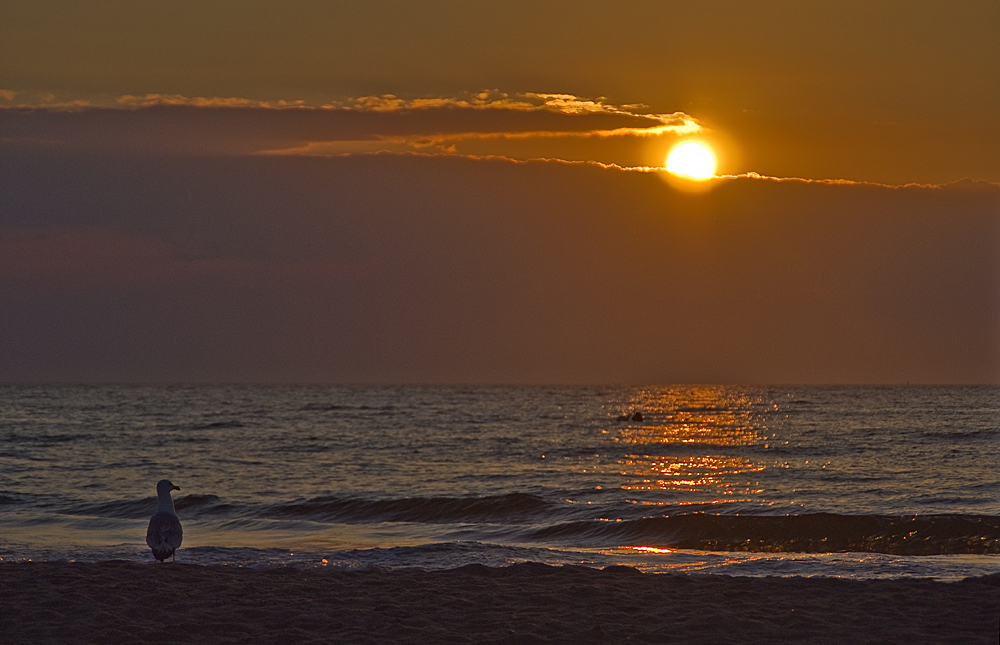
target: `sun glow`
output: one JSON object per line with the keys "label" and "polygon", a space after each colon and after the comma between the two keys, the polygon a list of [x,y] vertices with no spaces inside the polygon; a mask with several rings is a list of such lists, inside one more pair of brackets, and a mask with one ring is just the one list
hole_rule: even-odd
{"label": "sun glow", "polygon": [[632,547],[625,547],[629,549],[640,552],[662,554],[675,552],[675,550],[666,548],[653,547],[649,546],[636,546]]}
{"label": "sun glow", "polygon": [[708,179],[714,176],[715,168],[715,160],[711,151],[704,145],[692,142],[677,145],[669,154],[666,161],[666,169],[670,173],[692,179],[701,180]]}

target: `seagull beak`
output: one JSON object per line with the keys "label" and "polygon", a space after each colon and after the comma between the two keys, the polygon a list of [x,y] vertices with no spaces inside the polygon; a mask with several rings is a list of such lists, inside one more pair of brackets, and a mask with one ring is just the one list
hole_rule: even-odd
{"label": "seagull beak", "polygon": [[181,490],[180,487],[176,486],[173,486],[172,490]]}

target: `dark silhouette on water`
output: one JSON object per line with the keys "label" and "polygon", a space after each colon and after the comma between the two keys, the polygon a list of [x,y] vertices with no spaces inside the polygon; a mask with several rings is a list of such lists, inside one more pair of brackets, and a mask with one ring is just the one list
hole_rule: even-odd
{"label": "dark silhouette on water", "polygon": [[182,528],[171,498],[171,490],[181,490],[166,478],[157,482],[157,493],[158,499],[157,508],[150,520],[146,536],[146,543],[151,549],[156,560],[161,562],[175,555],[175,551],[182,543]]}

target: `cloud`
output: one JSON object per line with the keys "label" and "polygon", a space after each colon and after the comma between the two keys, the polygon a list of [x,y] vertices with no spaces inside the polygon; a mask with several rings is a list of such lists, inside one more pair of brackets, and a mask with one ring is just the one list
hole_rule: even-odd
{"label": "cloud", "polygon": [[104,97],[100,100],[58,99],[55,94],[38,92],[18,92],[11,90],[0,90],[0,97],[11,102],[18,95],[23,100],[14,107],[27,108],[48,108],[70,104],[76,104],[101,107],[138,108],[156,106],[232,107],[252,108],[344,110],[387,113],[442,109],[497,110],[528,112],[543,111],[571,115],[614,115],[671,125],[694,126],[694,120],[682,113],[668,114],[647,113],[641,104],[618,106],[606,102],[604,98],[588,99],[573,95],[529,92],[511,94],[494,90],[485,90],[462,97],[431,97],[404,99],[392,94],[377,96],[365,96],[311,105],[303,100],[262,100],[239,97],[210,97],[175,94],[149,93],[142,95],[127,94],[115,97]]}
{"label": "cloud", "polygon": [[365,96],[338,103],[331,103],[329,107],[338,107],[363,111],[388,112],[439,108],[494,109],[530,111],[540,109],[541,105],[538,101],[531,101],[532,96],[525,94],[520,100],[497,90],[482,91],[466,98],[429,98],[403,99],[391,94],[376,96]]}
{"label": "cloud", "polygon": [[878,182],[844,179],[814,179],[795,177],[779,177],[763,175],[752,171],[734,175],[721,175],[716,178],[720,180],[747,179],[781,183],[783,182],[824,185],[861,186],[873,186],[893,189],[926,188],[938,189],[950,187],[965,190],[976,190],[980,189],[989,190],[995,187],[1000,187],[1000,183],[969,179],[969,178],[943,184],[919,183],[913,182],[902,184],[890,184]]}
{"label": "cloud", "polygon": [[[635,160],[622,162],[618,151],[599,150],[597,145],[588,146],[588,151],[574,150],[559,145],[559,140],[576,139],[598,139],[614,137],[641,137],[687,136],[706,132],[706,128],[691,117],[681,112],[662,114],[637,111],[644,106],[617,106],[600,99],[586,99],[568,94],[525,93],[512,97],[506,94],[494,91],[480,93],[468,99],[400,99],[393,95],[363,97],[348,105],[349,109],[387,113],[445,109],[504,110],[527,112],[549,112],[570,116],[612,116],[638,120],[643,124],[605,128],[580,129],[578,125],[564,129],[459,131],[375,137],[357,140],[309,141],[306,145],[263,151],[267,154],[337,155],[382,152],[396,153],[418,151],[428,154],[457,154],[477,158],[503,158],[513,160],[591,161],[617,167],[635,167]],[[548,150],[540,149],[537,143],[547,143]]]}
{"label": "cloud", "polygon": [[662,149],[692,126],[706,139],[714,134],[685,114],[645,114],[640,107],[554,94],[504,96],[484,93],[456,99],[367,99],[322,106],[241,103],[237,100],[146,95],[112,107],[0,108],[0,380],[169,380],[396,382],[1000,382],[1000,186],[983,182],[894,186],[862,181],[728,174],[705,183],[710,190],[690,194],[663,180]]}
{"label": "cloud", "polygon": [[694,120],[681,112],[668,115],[654,115],[663,125],[643,127],[622,127],[611,129],[577,130],[551,131],[553,130],[501,132],[459,132],[430,135],[417,135],[405,137],[382,137],[385,142],[399,143],[417,148],[437,147],[442,149],[452,144],[472,140],[484,141],[493,140],[515,140],[538,139],[622,137],[626,136],[649,137],[671,134],[683,136],[701,133],[706,130]]}
{"label": "cloud", "polygon": [[134,108],[139,107],[162,106],[225,107],[247,107],[276,109],[291,108],[303,108],[307,107],[304,101],[299,100],[293,101],[278,100],[274,101],[263,101],[234,97],[225,98],[219,97],[189,97],[181,95],[153,94],[143,95],[124,95],[117,98],[116,103],[121,106]]}
{"label": "cloud", "polygon": [[[459,98],[402,99],[392,95],[369,96],[316,106],[297,101],[261,101],[235,97],[193,97],[159,94],[117,96],[112,107],[90,105],[84,100],[58,100],[52,95],[29,95],[7,90],[13,98],[34,100],[38,105],[0,105],[0,139],[8,145],[59,147],[66,149],[145,154],[332,156],[384,154],[461,156],[469,159],[577,164],[642,173],[662,173],[665,154],[679,138],[694,137],[711,145],[717,133],[686,113],[651,113],[639,105],[618,106],[601,99],[586,99],[567,94],[526,93],[511,95],[490,90]],[[765,175],[751,171],[735,174],[723,173],[708,186],[739,177],[772,182],[804,182],[834,184],[866,184],[864,180]],[[905,184],[870,183],[883,186],[910,186]],[[723,153],[721,167],[728,163]],[[722,149],[729,145],[723,136]]]}
{"label": "cloud", "polygon": [[[15,109],[0,110],[0,136],[7,140],[59,142],[68,146],[211,154],[243,154],[328,155],[419,152],[427,154],[465,155],[473,158],[544,159],[595,162],[615,167],[640,167],[661,165],[665,148],[678,137],[707,133],[707,128],[686,113],[649,113],[640,106],[618,106],[601,99],[586,99],[567,94],[526,93],[511,95],[490,90],[463,97],[402,99],[392,95],[368,96],[311,107],[300,101],[263,101],[234,97],[194,97],[161,94],[118,96],[111,108],[56,101],[54,96],[38,97],[33,108],[20,103]],[[63,115],[69,109],[77,113],[74,118]]]}
{"label": "cloud", "polygon": [[605,102],[604,98],[588,99],[569,94],[562,94],[527,92],[512,95],[498,90],[485,90],[463,98],[431,98],[403,99],[391,94],[379,96],[367,96],[330,104],[326,107],[339,107],[358,110],[385,112],[441,108],[532,111],[544,110],[566,114],[611,114],[632,117],[637,116],[657,120],[665,115],[645,114],[639,111],[646,106],[640,105],[617,106]]}
{"label": "cloud", "polygon": [[[616,105],[604,99],[590,99],[568,94],[525,92],[514,95],[492,90],[456,97],[401,98],[394,95],[366,96],[312,106],[300,100],[265,101],[235,97],[196,97],[162,94],[116,96],[110,105],[92,105],[86,100],[58,100],[54,95],[3,90],[11,105],[0,105],[0,139],[15,145],[38,145],[151,153],[333,156],[383,154],[459,155],[472,159],[590,164],[598,167],[636,172],[662,172],[666,152],[681,137],[695,137],[711,145],[716,132],[685,112],[651,113],[642,105]],[[751,171],[736,174],[722,173],[717,181],[748,177],[759,181],[865,184],[865,180],[767,175]],[[870,182],[884,187],[911,185]],[[721,137],[723,151],[730,144]]]}

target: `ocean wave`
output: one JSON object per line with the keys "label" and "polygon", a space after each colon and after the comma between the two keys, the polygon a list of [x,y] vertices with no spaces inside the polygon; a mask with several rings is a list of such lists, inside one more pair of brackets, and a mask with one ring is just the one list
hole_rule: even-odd
{"label": "ocean wave", "polygon": [[65,443],[87,441],[94,438],[94,433],[82,434],[70,434],[66,433],[58,434],[46,434],[22,435],[12,432],[4,434],[0,439],[4,444],[11,445],[20,444],[40,446],[46,446]]}
{"label": "ocean wave", "polygon": [[[122,519],[147,519],[156,509],[157,501],[155,497],[144,497],[146,498],[118,500],[103,502],[64,505],[59,511],[61,514]],[[197,518],[208,517],[222,517],[248,512],[251,507],[241,507],[225,501],[214,495],[185,495],[174,500],[176,509],[184,516]]]}
{"label": "ocean wave", "polygon": [[511,493],[503,495],[480,497],[429,497],[386,499],[369,499],[350,497],[327,496],[272,505],[264,513],[267,517],[282,518],[296,518],[332,522],[410,522],[433,523],[468,522],[517,522],[549,516],[559,511],[553,503],[538,496],[522,493]]}
{"label": "ocean wave", "polygon": [[[214,495],[185,495],[174,500],[182,519],[247,521],[284,520],[331,524],[405,523],[465,526],[470,535],[477,535],[476,524],[488,535],[492,531],[485,525],[508,525],[513,532],[508,537],[519,543],[575,545],[598,549],[610,546],[641,546],[718,552],[813,553],[864,552],[897,555],[1000,554],[1000,515],[853,515],[829,513],[773,514],[776,509],[736,503],[724,510],[713,504],[669,504],[650,506],[613,498],[600,503],[511,492],[503,495],[456,497],[371,498],[333,495],[265,504],[226,500]],[[157,504],[153,497],[92,503],[71,503],[60,506],[58,514],[123,519],[147,519]],[[16,496],[0,493],[0,504],[21,504]]]}
{"label": "ocean wave", "polygon": [[926,430],[920,433],[923,438],[940,439],[951,441],[976,440],[982,439],[987,440],[996,439],[1000,434],[1000,429],[997,428],[969,429]]}
{"label": "ocean wave", "polygon": [[228,429],[237,429],[247,427],[244,423],[238,420],[230,420],[226,421],[218,421],[192,425],[189,429],[196,430]]}
{"label": "ocean wave", "polygon": [[310,403],[302,406],[299,410],[306,411],[332,411],[346,409],[350,409],[351,406],[336,404],[314,403]]}
{"label": "ocean wave", "polygon": [[9,493],[5,491],[0,491],[0,505],[12,505],[22,503],[22,496],[18,495],[15,493]]}
{"label": "ocean wave", "polygon": [[119,500],[104,502],[76,504],[71,504],[59,509],[60,513],[66,515],[126,519],[135,519],[148,518],[156,508],[156,498],[147,498],[145,499]]}
{"label": "ocean wave", "polygon": [[[253,519],[287,519],[331,523],[346,523],[405,522],[434,524],[447,523],[520,523],[528,521],[552,521],[595,517],[599,507],[574,504],[568,501],[552,502],[538,496],[524,493],[512,493],[498,496],[385,498],[369,498],[333,495],[267,504],[229,501],[212,494],[177,496],[173,501],[181,518],[204,519],[230,518]],[[66,502],[59,504],[58,513],[65,515],[88,516],[123,519],[141,519],[149,517],[156,506],[156,497],[90,503]],[[19,503],[16,498],[0,493],[0,504]],[[580,508],[591,509],[581,515]]]}
{"label": "ocean wave", "polygon": [[899,555],[1000,554],[1000,517],[972,515],[931,515],[919,516],[843,515],[824,513],[779,516],[690,513],[630,520],[579,521],[548,526],[533,531],[531,538],[540,541],[608,543],[710,551],[785,552],[818,553],[845,552],[866,552]]}

